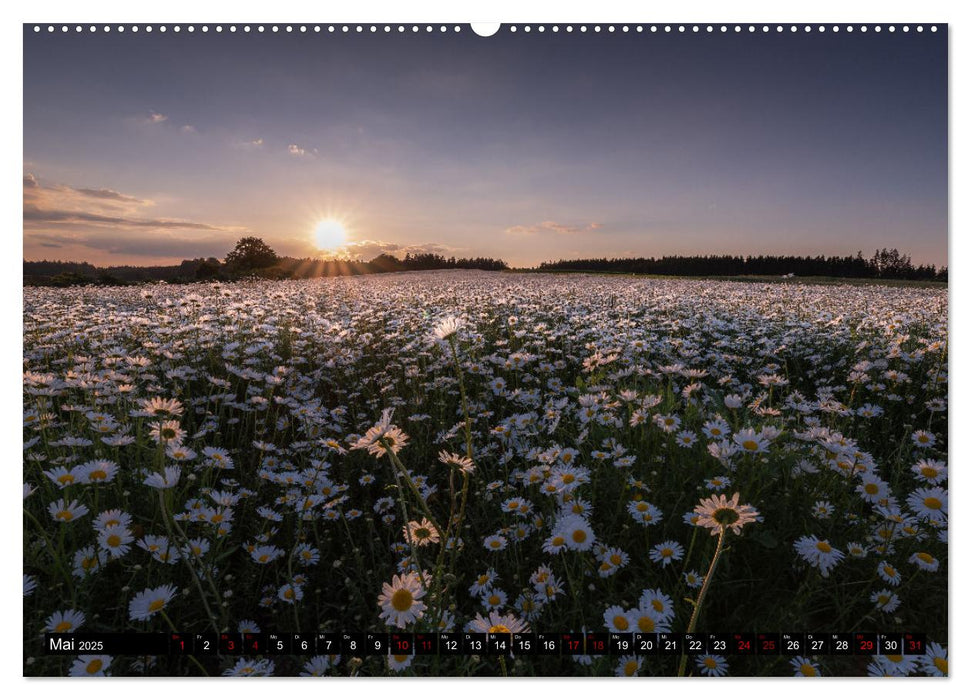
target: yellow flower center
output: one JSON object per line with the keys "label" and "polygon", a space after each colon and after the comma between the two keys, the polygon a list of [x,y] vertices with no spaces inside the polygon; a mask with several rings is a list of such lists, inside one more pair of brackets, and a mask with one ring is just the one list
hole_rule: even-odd
{"label": "yellow flower center", "polygon": [[627,630],[629,627],[629,622],[627,618],[621,615],[618,615],[613,618],[613,623],[616,628],[620,630]]}
{"label": "yellow flower center", "polygon": [[942,506],[942,501],[934,497],[926,497],[923,502],[926,507],[933,510],[940,510]]}
{"label": "yellow flower center", "polygon": [[156,612],[162,609],[165,604],[165,600],[160,598],[152,601],[148,607],[149,612]]}
{"label": "yellow flower center", "polygon": [[391,602],[393,608],[400,612],[404,612],[410,610],[414,599],[412,593],[406,589],[399,589],[392,595]]}
{"label": "yellow flower center", "polygon": [[69,521],[73,519],[73,513],[68,510],[62,510],[57,513],[55,517],[60,520]]}
{"label": "yellow flower center", "polygon": [[490,633],[511,633],[511,630],[506,626],[502,624],[498,624],[490,627],[488,631]]}
{"label": "yellow flower center", "polygon": [[573,474],[567,473],[562,476],[562,479],[563,483],[567,484],[571,483],[575,480],[575,476]]}
{"label": "yellow flower center", "polygon": [[933,468],[928,466],[923,466],[920,471],[921,475],[928,479],[935,478],[938,474],[937,470]]}
{"label": "yellow flower center", "polygon": [[572,540],[576,543],[583,543],[587,539],[587,535],[585,531],[581,529],[577,529],[572,534]]}
{"label": "yellow flower center", "polygon": [[903,659],[903,655],[887,655],[886,659],[888,659],[892,662],[897,664],[901,663]]}
{"label": "yellow flower center", "polygon": [[800,665],[800,670],[804,676],[816,676],[817,674],[815,667],[808,663],[804,663]]}
{"label": "yellow flower center", "polygon": [[631,660],[626,663],[623,669],[625,676],[632,676],[636,673],[638,666],[638,662],[635,660]]}
{"label": "yellow flower center", "polygon": [[116,534],[112,534],[108,536],[106,541],[109,547],[116,548],[121,544],[121,537]]}
{"label": "yellow flower center", "polygon": [[703,662],[706,667],[710,669],[714,669],[717,667],[717,663],[714,659],[710,657],[706,657]]}
{"label": "yellow flower center", "polygon": [[488,598],[490,605],[494,606],[499,604],[500,602],[500,598],[498,595],[494,594]]}
{"label": "yellow flower center", "polygon": [[561,536],[555,536],[552,540],[552,544],[557,547],[562,546],[565,542],[564,538]]}
{"label": "yellow flower center", "polygon": [[73,624],[69,621],[65,620],[55,625],[55,632],[62,633],[70,631],[73,627]]}
{"label": "yellow flower center", "polygon": [[661,556],[665,558],[672,556],[674,552],[671,548],[666,547],[661,550]]}
{"label": "yellow flower center", "polygon": [[933,660],[934,666],[939,669],[942,673],[947,674],[948,670],[948,663],[946,658],[938,657]]}
{"label": "yellow flower center", "polygon": [[86,665],[85,669],[88,674],[95,674],[100,671],[103,665],[103,660],[95,658]]}
{"label": "yellow flower center", "polygon": [[741,444],[745,449],[751,451],[755,451],[758,447],[758,443],[753,440],[746,440]]}
{"label": "yellow flower center", "polygon": [[638,620],[638,629],[642,632],[650,633],[655,631],[655,623],[654,619],[649,616],[641,616]]}
{"label": "yellow flower center", "polygon": [[832,547],[825,541],[821,541],[816,544],[816,548],[820,551],[824,553],[829,553],[832,551]]}
{"label": "yellow flower center", "polygon": [[57,479],[60,484],[65,485],[74,483],[75,479],[74,475],[68,474],[64,474],[60,476]]}
{"label": "yellow flower center", "polygon": [[922,561],[928,564],[933,564],[935,560],[933,556],[928,553],[924,552],[920,552],[915,556]]}
{"label": "yellow flower center", "polygon": [[611,564],[618,566],[622,564],[622,558],[619,554],[613,553],[609,559]]}
{"label": "yellow flower center", "polygon": [[874,495],[878,493],[879,487],[874,483],[867,483],[864,487],[864,491],[869,495]]}
{"label": "yellow flower center", "polygon": [[284,598],[291,600],[294,598],[295,594],[293,589],[292,588],[288,588],[284,593]]}

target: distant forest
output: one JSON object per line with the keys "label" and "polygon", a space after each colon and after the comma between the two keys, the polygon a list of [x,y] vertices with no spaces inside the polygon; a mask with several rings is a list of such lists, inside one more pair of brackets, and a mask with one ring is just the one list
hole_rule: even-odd
{"label": "distant forest", "polygon": [[310,258],[277,257],[271,264],[248,266],[222,262],[213,257],[184,260],[179,265],[165,266],[119,266],[97,267],[88,263],[53,261],[23,261],[24,284],[38,286],[69,286],[89,284],[119,285],[157,281],[176,283],[200,281],[228,281],[257,277],[267,279],[300,279],[423,270],[458,269],[505,270],[509,266],[502,260],[482,257],[470,258],[445,257],[437,254],[409,254],[402,259],[385,254],[368,261],[323,260]]}
{"label": "distant forest", "polygon": [[913,265],[909,256],[894,250],[880,249],[870,258],[863,257],[862,251],[853,256],[742,256],[720,255],[696,256],[666,256],[659,258],[611,258],[564,260],[539,264],[538,271],[585,271],[690,276],[782,276],[791,275],[803,277],[816,276],[828,277],[947,281],[947,267],[938,268],[933,265]]}
{"label": "distant forest", "polygon": [[[25,285],[68,286],[91,284],[121,285],[158,281],[175,283],[201,281],[229,281],[254,278],[271,279],[300,279],[421,270],[472,269],[498,271],[510,269],[504,260],[484,257],[468,258],[445,257],[434,253],[406,254],[403,259],[384,253],[369,261],[322,260],[313,258],[280,257],[258,237],[242,238],[222,262],[214,257],[185,260],[177,266],[118,266],[98,267],[84,262],[40,261],[23,261],[23,272]],[[910,257],[896,250],[881,249],[868,259],[859,252],[854,256],[741,256],[719,255],[697,256],[666,256],[659,258],[610,258],[564,260],[543,263],[531,270],[542,272],[579,271],[710,277],[751,276],[785,276],[947,281],[947,268],[930,265],[913,266]]]}

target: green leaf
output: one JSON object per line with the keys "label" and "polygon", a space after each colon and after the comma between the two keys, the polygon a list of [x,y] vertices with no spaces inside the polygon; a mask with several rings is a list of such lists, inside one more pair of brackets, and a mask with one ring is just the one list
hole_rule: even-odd
{"label": "green leaf", "polygon": [[238,550],[240,546],[235,546],[222,553],[217,557],[216,556],[215,562],[219,562],[227,558]]}

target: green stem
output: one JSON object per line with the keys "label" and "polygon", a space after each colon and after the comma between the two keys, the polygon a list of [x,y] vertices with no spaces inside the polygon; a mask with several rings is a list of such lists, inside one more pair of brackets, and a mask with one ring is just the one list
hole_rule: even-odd
{"label": "green stem", "polygon": [[56,567],[58,571],[64,578],[66,584],[71,592],[72,602],[74,598],[74,592],[73,581],[69,573],[64,567],[63,563],[64,557],[63,550],[55,548],[49,540],[43,527],[36,517],[26,509],[23,509],[24,514],[36,525],[39,532],[46,544],[49,552],[51,552]]}
{"label": "green stem", "polygon": [[[206,598],[202,585],[194,568],[188,557],[184,557],[183,560],[188,568],[199,593],[201,601],[211,624],[215,632],[219,634],[220,630],[219,626]],[[171,527],[164,496],[165,490],[159,490],[158,493],[162,511],[163,521],[169,536],[170,540],[174,540]],[[176,524],[173,518],[172,524]]]}
{"label": "green stem", "polygon": [[[704,600],[711,583],[718,562],[722,551],[726,531],[724,527],[720,530],[714,554],[710,565],[697,599],[694,605],[694,610],[688,626],[687,633],[690,634],[694,632],[699,619]],[[680,677],[684,676],[687,660],[687,656],[682,652],[678,675]]]}

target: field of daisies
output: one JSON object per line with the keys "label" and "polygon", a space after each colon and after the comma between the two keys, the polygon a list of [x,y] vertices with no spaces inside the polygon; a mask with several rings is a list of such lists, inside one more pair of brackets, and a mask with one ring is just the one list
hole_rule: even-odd
{"label": "field of daisies", "polygon": [[[531,675],[626,676],[947,675],[947,291],[939,289],[660,280],[606,276],[450,272],[392,274],[315,281],[24,290],[23,419],[24,674],[29,675]],[[517,632],[923,632],[928,652],[921,656],[511,656],[234,656],[44,656],[43,634],[81,632]]]}

